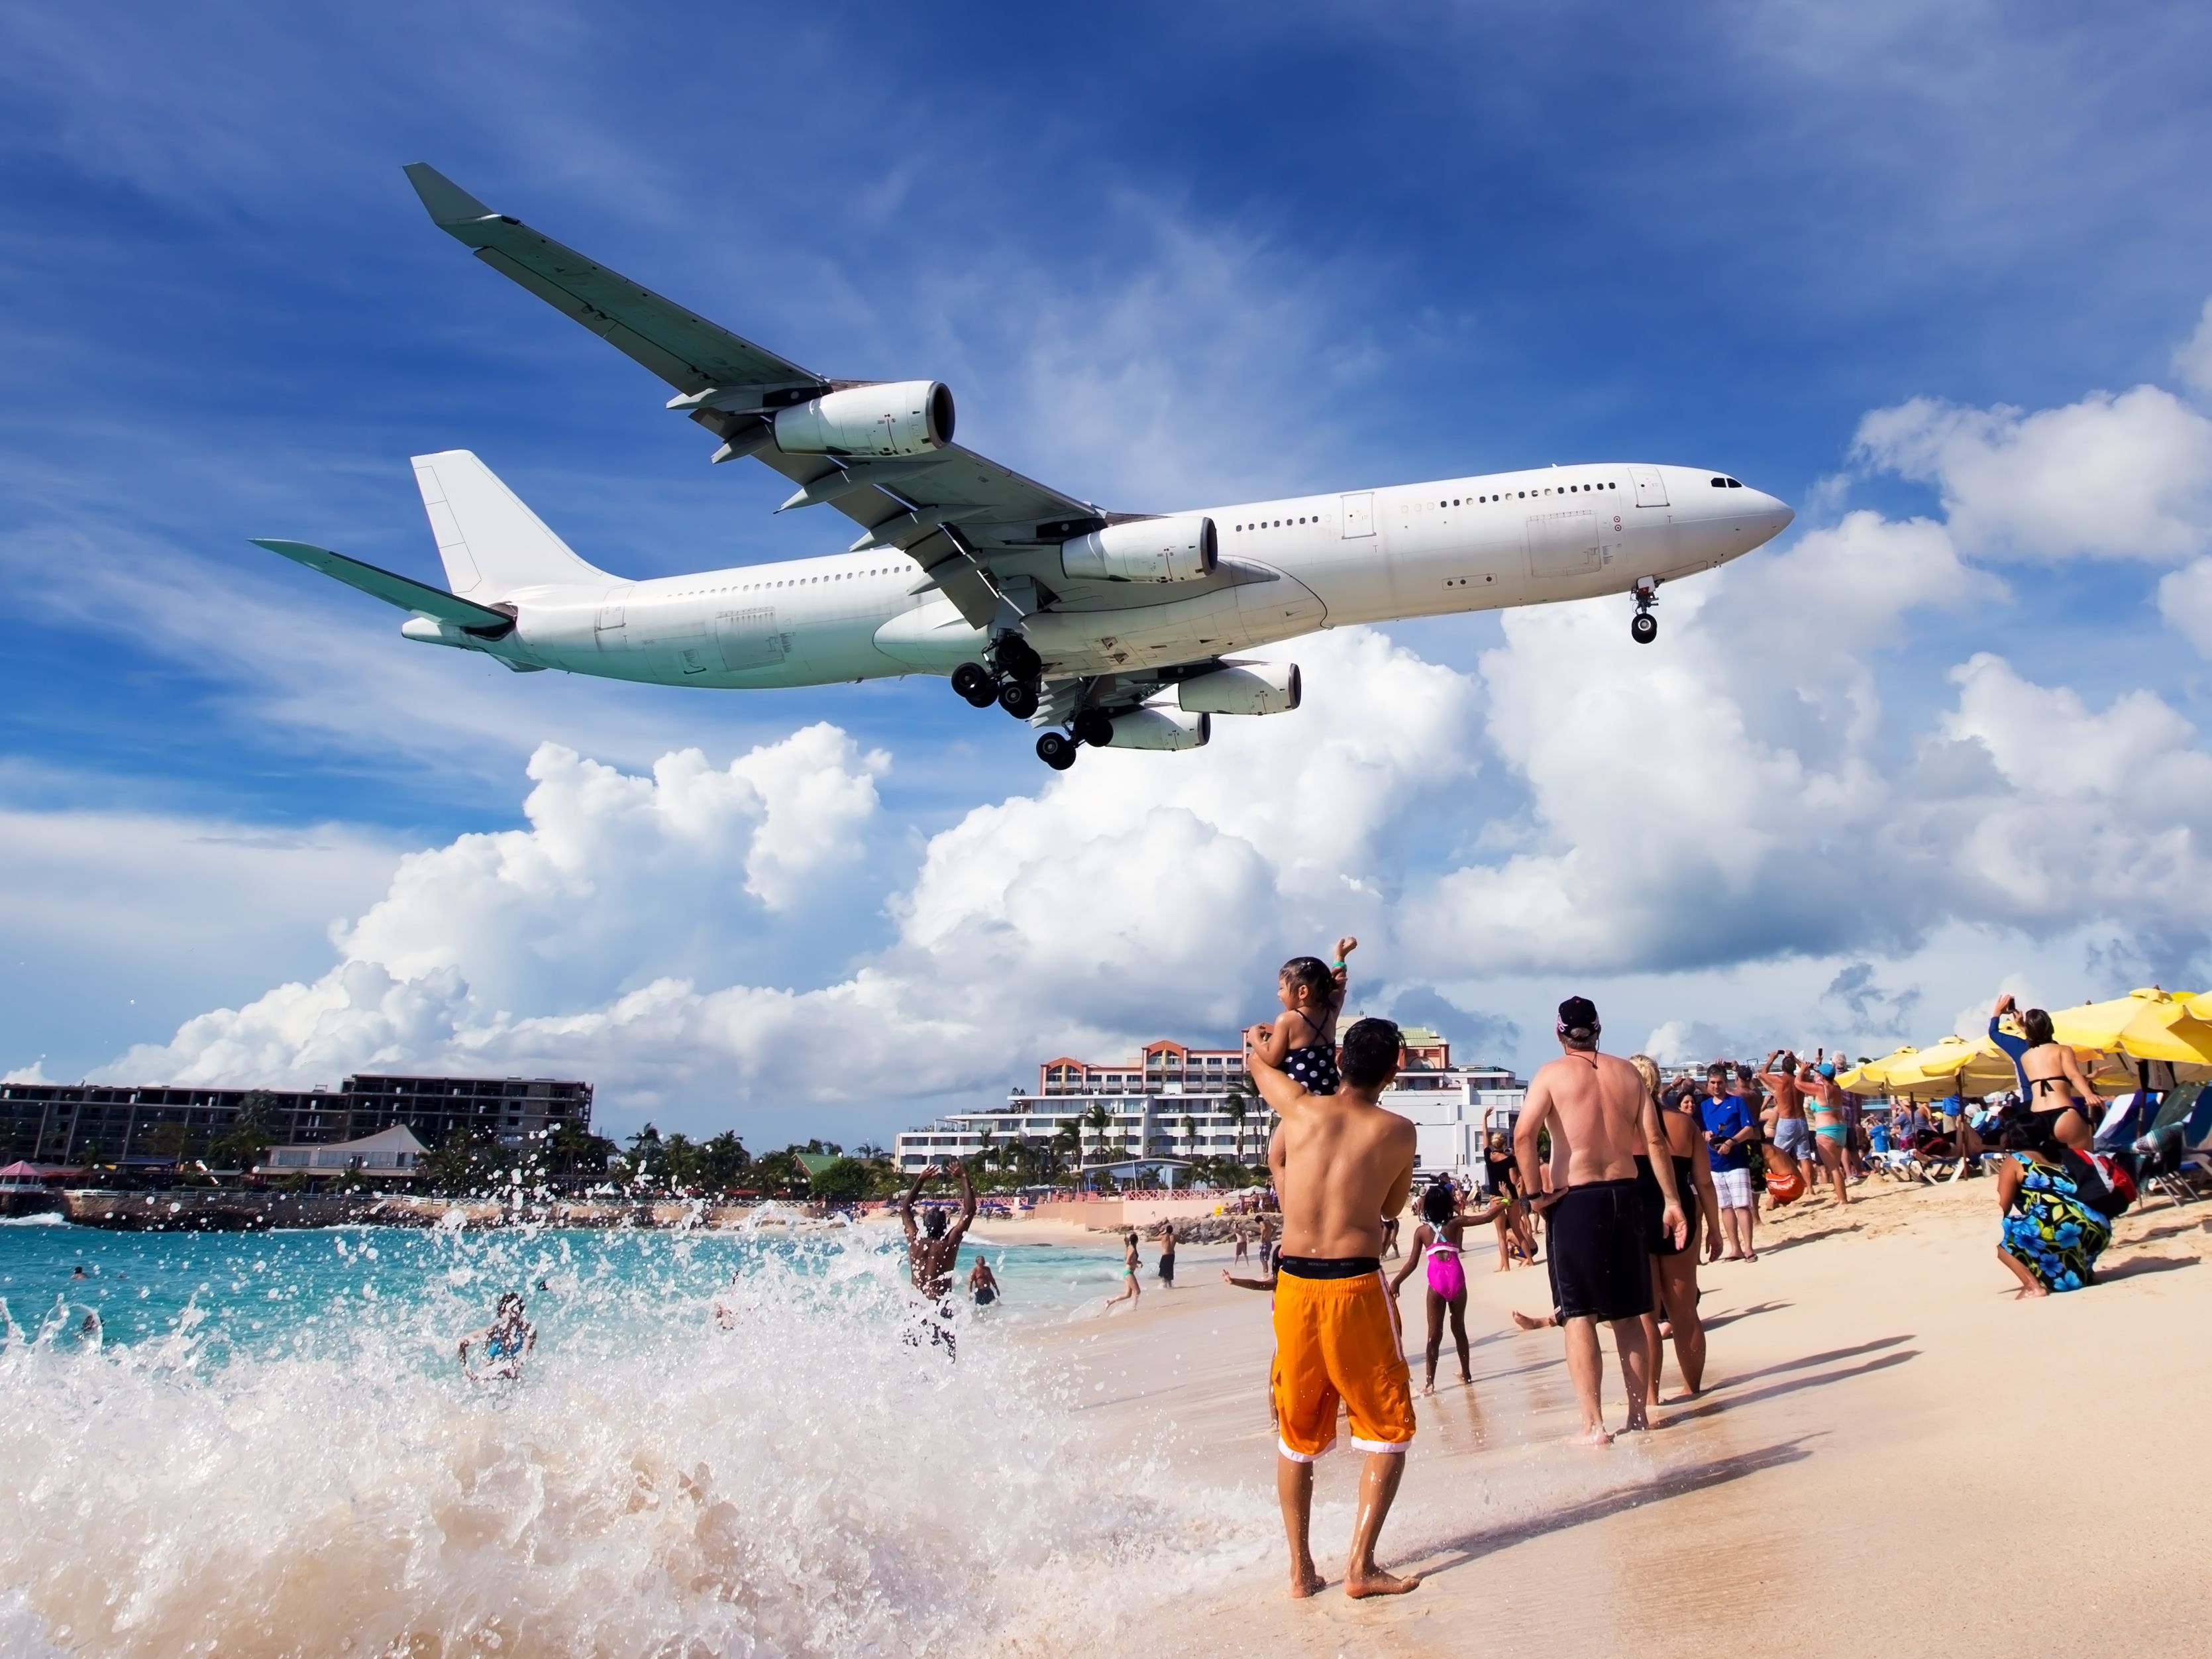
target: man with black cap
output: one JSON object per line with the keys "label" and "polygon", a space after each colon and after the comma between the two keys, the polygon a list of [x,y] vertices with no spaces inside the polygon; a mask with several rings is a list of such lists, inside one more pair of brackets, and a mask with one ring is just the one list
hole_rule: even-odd
{"label": "man with black cap", "polygon": [[1650,1218],[1638,1186],[1637,1154],[1656,1146],[1650,1165],[1663,1194],[1662,1228],[1679,1249],[1687,1242],[1687,1226],[1656,1101],[1632,1065],[1596,1050],[1601,1027],[1595,1005],[1578,995],[1559,1004],[1556,1030],[1564,1054],[1540,1069],[1531,1081],[1515,1133],[1516,1153],[1527,1190],[1541,1190],[1538,1136],[1547,1127],[1565,1152],[1565,1179],[1559,1189],[1534,1200],[1547,1214],[1550,1267],[1554,1302],[1565,1329],[1568,1366],[1583,1416],[1583,1443],[1602,1446],[1613,1438],[1603,1425],[1601,1401],[1603,1367],[1595,1325],[1611,1324],[1628,1395],[1627,1431],[1644,1430],[1650,1363],[1641,1318],[1653,1307],[1648,1249]]}

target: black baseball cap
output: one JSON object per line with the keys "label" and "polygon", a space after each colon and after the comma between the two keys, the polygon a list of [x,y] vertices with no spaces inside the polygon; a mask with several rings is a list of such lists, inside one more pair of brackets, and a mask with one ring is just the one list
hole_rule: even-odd
{"label": "black baseball cap", "polygon": [[1559,1025],[1562,1030],[1571,1031],[1581,1030],[1594,1031],[1599,1029],[1600,1023],[1595,1005],[1589,999],[1580,996],[1571,996],[1559,1005],[1558,1014]]}

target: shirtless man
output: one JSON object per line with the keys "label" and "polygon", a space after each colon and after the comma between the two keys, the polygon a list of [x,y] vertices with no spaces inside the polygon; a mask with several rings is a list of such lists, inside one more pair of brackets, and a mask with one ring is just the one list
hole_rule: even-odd
{"label": "shirtless man", "polygon": [[934,1313],[919,1309],[904,1337],[908,1346],[918,1346],[925,1337],[933,1344],[945,1347],[949,1356],[957,1354],[949,1293],[963,1239],[977,1211],[977,1197],[964,1162],[953,1164],[963,1190],[963,1212],[949,1224],[944,1211],[933,1209],[925,1212],[918,1228],[914,1206],[923,1188],[946,1171],[934,1163],[918,1174],[900,1202],[899,1209],[908,1252],[910,1277],[915,1290],[935,1306]]}
{"label": "shirtless man", "polygon": [[1814,1138],[1807,1116],[1796,1055],[1788,1050],[1778,1049],[1770,1054],[1758,1078],[1772,1092],[1775,1118],[1770,1139],[1798,1171],[1809,1194],[1819,1176],[1819,1164],[1813,1152]]}
{"label": "shirtless man", "polygon": [[[1595,1325],[1610,1323],[1627,1388],[1627,1431],[1645,1430],[1650,1360],[1642,1320],[1654,1305],[1649,1260],[1650,1215],[1637,1181],[1636,1153],[1648,1146],[1668,1145],[1656,1100],[1628,1061],[1597,1052],[1600,1022],[1593,1003],[1577,995],[1559,1004],[1556,1031],[1564,1055],[1541,1067],[1530,1082],[1514,1135],[1523,1184],[1533,1192],[1542,1185],[1537,1137],[1548,1122],[1555,1150],[1565,1146],[1565,1182],[1534,1201],[1549,1212],[1547,1248],[1555,1307],[1565,1328],[1567,1363],[1583,1417],[1582,1444],[1609,1444],[1601,1410],[1602,1359]],[[1662,1197],[1660,1230],[1679,1250],[1688,1240],[1686,1223],[1671,1159],[1653,1158],[1652,1168]]]}
{"label": "shirtless man", "polygon": [[1313,1461],[1333,1446],[1340,1402],[1348,1410],[1352,1446],[1367,1453],[1344,1588],[1354,1598],[1407,1593],[1419,1579],[1382,1572],[1374,1559],[1377,1539],[1396,1493],[1416,1424],[1395,1307],[1381,1272],[1382,1217],[1401,1212],[1410,1191],[1417,1146],[1412,1121],[1380,1108],[1376,1097],[1395,1077],[1402,1040],[1395,1024],[1370,1018],[1356,1022],[1342,1036],[1340,1092],[1314,1096],[1259,1055],[1271,1027],[1256,1025],[1247,1033],[1246,1068],[1279,1121],[1269,1145],[1269,1162],[1283,1222],[1280,1251],[1274,1259],[1275,1401],[1279,1431],[1278,1492],[1288,1542],[1292,1597],[1309,1597],[1323,1587],[1309,1543]]}

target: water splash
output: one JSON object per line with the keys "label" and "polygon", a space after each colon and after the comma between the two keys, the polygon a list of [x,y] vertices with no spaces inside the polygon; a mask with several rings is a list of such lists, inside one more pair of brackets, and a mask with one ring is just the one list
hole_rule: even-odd
{"label": "water splash", "polygon": [[[915,1333],[916,1309],[888,1251],[854,1232],[769,1243],[700,1234],[583,1237],[523,1230],[507,1233],[325,1236],[326,1287],[305,1289],[234,1244],[191,1258],[186,1304],[155,1334],[98,1347],[50,1320],[31,1335],[1,1320],[0,1395],[40,1435],[0,1469],[2,1628],[35,1614],[42,1640],[63,1650],[122,1654],[915,1654],[995,1645],[1038,1653],[1095,1645],[1121,1621],[1250,1556],[1268,1534],[1264,1510],[1176,1480],[1158,1449],[1094,1438],[1062,1387],[1006,1323],[963,1322],[957,1364]],[[501,1287],[544,1285],[531,1298],[542,1345],[520,1385],[476,1387],[459,1378],[453,1346]],[[246,1342],[238,1316],[259,1306],[279,1316]]]}

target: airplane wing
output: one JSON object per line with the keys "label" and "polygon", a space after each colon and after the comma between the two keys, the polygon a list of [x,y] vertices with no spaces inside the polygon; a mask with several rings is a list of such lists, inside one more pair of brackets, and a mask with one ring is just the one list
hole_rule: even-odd
{"label": "airplane wing", "polygon": [[1139,515],[1110,514],[950,442],[925,455],[888,461],[786,453],[770,442],[769,420],[777,410],[864,382],[834,381],[735,335],[483,204],[425,163],[404,169],[433,221],[488,264],[624,352],[678,391],[667,406],[684,412],[724,441],[716,461],[753,455],[801,487],[791,503],[842,471],[865,480],[828,502],[864,531],[854,547],[896,547],[917,561],[927,587],[941,588],[973,626],[988,626],[1006,593],[1018,612],[1035,608],[1023,584],[1048,580],[1055,592],[1091,584],[1070,583],[1042,553],[1070,538]]}
{"label": "airplane wing", "polygon": [[442,590],[309,544],[281,539],[252,538],[253,544],[399,607],[453,625],[486,638],[502,638],[514,629],[514,617],[506,611],[478,605]]}

